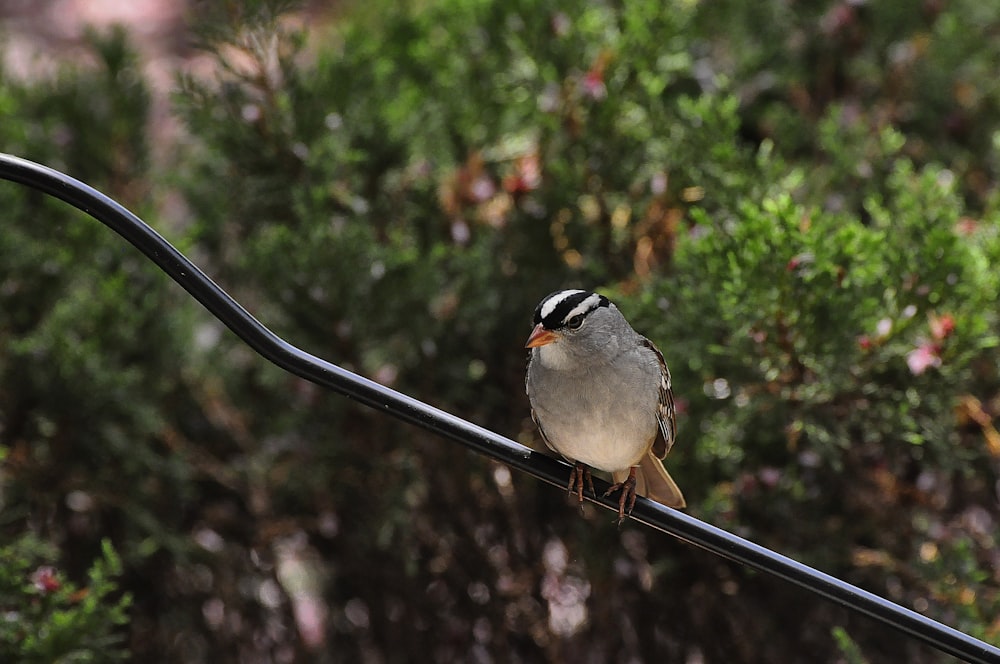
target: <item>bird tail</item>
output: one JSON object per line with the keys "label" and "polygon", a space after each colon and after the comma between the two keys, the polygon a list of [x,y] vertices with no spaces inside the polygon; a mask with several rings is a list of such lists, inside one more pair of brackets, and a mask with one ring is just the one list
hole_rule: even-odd
{"label": "bird tail", "polygon": [[[644,496],[672,508],[684,508],[686,504],[682,492],[659,460],[650,450],[642,459],[637,469],[636,477],[637,481],[636,492]],[[629,475],[627,471],[613,473],[614,482],[621,482]]]}

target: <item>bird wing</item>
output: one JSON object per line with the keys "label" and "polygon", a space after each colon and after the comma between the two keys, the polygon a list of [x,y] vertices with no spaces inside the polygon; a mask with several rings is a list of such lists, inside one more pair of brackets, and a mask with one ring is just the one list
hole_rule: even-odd
{"label": "bird wing", "polygon": [[671,449],[675,441],[676,431],[676,417],[675,406],[672,391],[670,373],[662,354],[651,341],[642,336],[640,344],[653,352],[659,364],[660,372],[658,408],[657,418],[661,436],[653,443],[652,452],[657,458],[663,459]]}
{"label": "bird wing", "polygon": [[543,441],[550,450],[559,454],[562,456],[560,452],[553,447],[545,433],[545,432],[536,414],[534,409],[532,407],[531,411],[531,417],[536,426]]}

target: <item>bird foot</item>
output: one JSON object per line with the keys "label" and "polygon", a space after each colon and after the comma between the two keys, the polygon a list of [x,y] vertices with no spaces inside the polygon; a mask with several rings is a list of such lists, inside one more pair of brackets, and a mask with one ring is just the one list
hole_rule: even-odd
{"label": "bird foot", "polygon": [[606,497],[618,491],[622,492],[618,503],[619,511],[618,525],[620,526],[626,518],[631,515],[636,501],[636,488],[637,484],[636,473],[636,467],[631,467],[629,476],[621,482],[612,485],[604,495]]}
{"label": "bird foot", "polygon": [[570,479],[567,488],[568,494],[576,493],[579,502],[583,503],[583,497],[584,483],[586,483],[592,495],[596,496],[596,492],[594,488],[590,468],[578,461],[571,472]]}

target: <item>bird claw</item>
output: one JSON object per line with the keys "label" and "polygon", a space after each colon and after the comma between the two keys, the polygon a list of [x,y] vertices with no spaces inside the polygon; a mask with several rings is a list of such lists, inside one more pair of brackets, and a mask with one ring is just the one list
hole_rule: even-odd
{"label": "bird claw", "polygon": [[619,516],[617,524],[619,528],[626,518],[631,516],[636,500],[636,492],[637,480],[634,466],[630,471],[629,476],[621,482],[614,484],[605,492],[604,498],[618,491],[622,492],[618,502],[618,514]]}
{"label": "bird claw", "polygon": [[567,488],[568,494],[573,494],[575,490],[579,502],[583,503],[583,497],[584,483],[586,483],[592,495],[596,496],[596,492],[594,488],[590,469],[583,463],[577,462],[571,472],[570,479]]}

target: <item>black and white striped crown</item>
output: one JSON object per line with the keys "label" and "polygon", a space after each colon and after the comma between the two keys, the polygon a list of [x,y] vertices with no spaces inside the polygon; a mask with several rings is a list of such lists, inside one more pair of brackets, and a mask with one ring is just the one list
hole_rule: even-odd
{"label": "black and white striped crown", "polygon": [[565,326],[568,321],[575,316],[584,316],[601,307],[606,307],[610,306],[610,301],[602,295],[588,291],[575,289],[557,291],[544,298],[535,309],[533,320],[534,325],[542,324],[545,329],[554,330]]}

